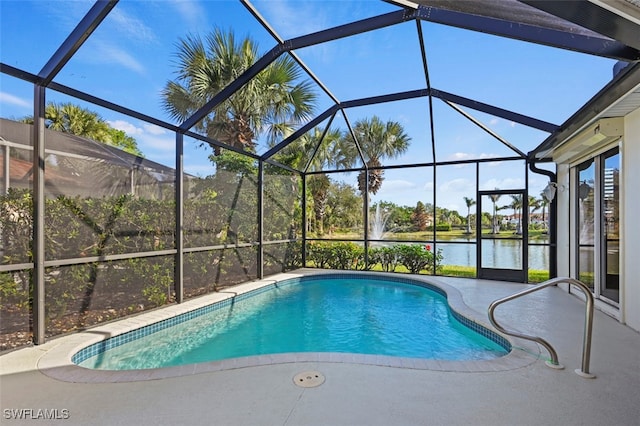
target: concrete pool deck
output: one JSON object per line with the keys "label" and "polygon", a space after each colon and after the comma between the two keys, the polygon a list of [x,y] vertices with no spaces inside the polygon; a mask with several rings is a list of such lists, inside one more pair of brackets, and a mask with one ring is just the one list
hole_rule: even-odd
{"label": "concrete pool deck", "polygon": [[[443,371],[397,366],[368,365],[346,360],[292,360],[279,364],[244,366],[240,368],[191,372],[187,375],[117,383],[71,383],[44,374],[42,360],[75,335],[51,340],[44,345],[22,349],[0,356],[0,405],[3,424],[33,424],[33,419],[15,420],[18,415],[32,418],[45,415],[40,409],[57,416],[56,424],[115,424],[292,425],[559,425],[638,425],[640,417],[640,334],[597,310],[595,317],[590,371],[598,378],[585,380],[573,372],[581,363],[584,302],[556,288],[549,288],[501,306],[496,316],[507,327],[542,336],[555,346],[565,370],[554,370],[544,365],[545,351],[519,351],[523,362],[498,371]],[[526,285],[488,281],[437,277],[429,280],[456,288],[469,308],[486,320],[486,309],[491,301],[524,289]],[[306,388],[295,386],[292,378],[303,371],[319,371],[326,379],[319,387]]]}

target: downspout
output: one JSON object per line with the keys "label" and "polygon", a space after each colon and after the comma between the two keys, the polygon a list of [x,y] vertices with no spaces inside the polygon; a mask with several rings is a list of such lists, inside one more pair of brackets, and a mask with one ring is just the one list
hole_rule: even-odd
{"label": "downspout", "polygon": [[[549,210],[550,223],[549,226],[549,238],[550,242],[549,249],[549,270],[550,278],[557,278],[557,201],[556,203],[557,197],[555,197],[550,201]],[[557,174],[551,171],[538,168],[536,165],[536,161],[532,160],[530,153],[527,159],[527,162],[531,171],[535,173],[548,176],[551,182],[557,184]]]}

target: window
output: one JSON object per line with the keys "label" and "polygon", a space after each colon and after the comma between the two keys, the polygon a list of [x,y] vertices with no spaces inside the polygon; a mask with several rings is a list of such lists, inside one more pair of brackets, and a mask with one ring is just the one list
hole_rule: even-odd
{"label": "window", "polygon": [[576,217],[576,272],[577,278],[589,286],[597,297],[613,304],[619,303],[619,278],[620,236],[619,232],[620,190],[619,178],[620,174],[620,150],[616,147],[574,167],[576,181],[574,197]]}

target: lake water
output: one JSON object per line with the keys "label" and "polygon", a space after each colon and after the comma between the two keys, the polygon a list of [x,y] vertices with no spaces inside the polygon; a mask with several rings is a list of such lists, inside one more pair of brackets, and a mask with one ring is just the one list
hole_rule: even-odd
{"label": "lake water", "polygon": [[[497,268],[522,269],[522,240],[484,239],[482,243],[482,266],[488,268]],[[435,244],[435,250],[441,250],[443,257],[441,264],[476,267],[476,242],[475,237],[470,239],[460,238],[454,238],[444,241],[440,241]],[[528,245],[528,263],[529,269],[540,270],[549,270],[549,246],[536,246]],[[544,240],[536,240],[535,243],[542,244],[549,242]],[[391,233],[386,238],[393,238]],[[434,244],[430,244],[432,250]]]}
{"label": "lake water", "polygon": [[[482,244],[482,263],[483,267],[492,268],[499,268],[518,269],[522,268],[522,241],[497,239],[495,240],[483,240]],[[441,264],[448,265],[476,266],[476,245],[472,243],[468,244],[450,243],[444,243],[440,242],[436,244],[436,249],[442,251],[443,259]],[[548,270],[549,266],[549,248],[546,246],[528,246],[528,263],[529,269],[542,270]]]}

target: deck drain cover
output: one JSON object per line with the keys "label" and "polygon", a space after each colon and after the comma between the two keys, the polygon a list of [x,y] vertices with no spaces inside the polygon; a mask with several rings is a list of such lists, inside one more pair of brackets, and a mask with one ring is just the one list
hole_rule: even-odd
{"label": "deck drain cover", "polygon": [[319,386],[324,383],[325,379],[324,375],[317,371],[307,371],[299,373],[295,376],[293,380],[296,385],[301,387],[308,388],[315,387]]}

